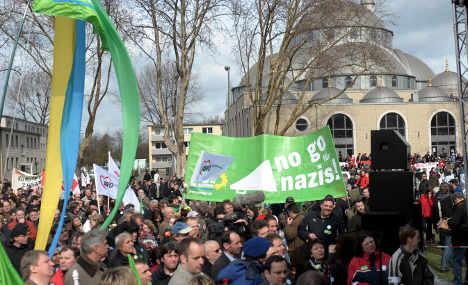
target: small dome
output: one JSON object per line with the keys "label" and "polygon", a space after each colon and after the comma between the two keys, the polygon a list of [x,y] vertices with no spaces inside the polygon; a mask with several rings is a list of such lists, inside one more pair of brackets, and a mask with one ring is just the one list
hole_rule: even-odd
{"label": "small dome", "polygon": [[440,88],[432,86],[428,86],[418,92],[418,100],[421,102],[441,102],[452,101],[452,99],[448,97],[448,95],[445,91]]}
{"label": "small dome", "polygon": [[445,89],[457,89],[457,84],[458,74],[454,72],[449,71],[446,69],[447,70],[435,76],[432,81],[433,86]]}
{"label": "small dome", "polygon": [[403,102],[403,99],[397,95],[397,93],[391,89],[386,87],[376,87],[371,90],[366,94],[364,98],[360,100],[360,103],[398,103]]}
{"label": "small dome", "polygon": [[[315,103],[320,102],[328,98],[331,98],[336,96],[342,91],[334,87],[330,87],[328,88],[324,88],[317,93],[313,96],[309,103]],[[322,104],[330,105],[339,104],[353,104],[353,100],[344,92],[336,98],[333,99]]]}

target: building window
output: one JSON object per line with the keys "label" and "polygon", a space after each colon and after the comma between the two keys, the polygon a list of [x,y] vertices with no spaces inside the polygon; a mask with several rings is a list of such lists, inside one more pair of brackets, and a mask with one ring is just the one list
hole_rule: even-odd
{"label": "building window", "polygon": [[346,76],[345,79],[345,87],[347,87],[351,88],[352,86],[353,80],[351,76]]}
{"label": "building window", "polygon": [[371,75],[370,78],[370,86],[373,87],[377,87],[377,76],[373,75]]}
{"label": "building window", "polygon": [[431,119],[431,138],[432,152],[437,155],[446,156],[452,153],[456,152],[456,130],[455,119],[450,113],[446,112],[439,112]]}
{"label": "building window", "polygon": [[387,130],[395,130],[399,132],[404,138],[405,136],[405,123],[403,119],[399,114],[395,113],[392,112],[385,115],[380,121],[380,129]]}
{"label": "building window", "polygon": [[343,159],[348,156],[352,156],[354,151],[353,150],[353,124],[350,118],[343,114],[335,114],[328,120],[327,124],[331,130],[332,136],[334,140],[336,150],[339,156]]}
{"label": "building window", "polygon": [[395,76],[392,76],[392,87],[395,88],[397,87],[397,76],[393,75]]}
{"label": "building window", "polygon": [[202,128],[202,133],[206,133],[211,134],[213,133],[213,131],[212,127],[206,127]]}
{"label": "building window", "polygon": [[296,130],[301,131],[301,132],[306,130],[308,128],[309,124],[307,120],[303,118],[299,118],[296,122],[296,126],[295,124]]}
{"label": "building window", "polygon": [[322,88],[328,88],[328,78],[323,78],[322,81]]}
{"label": "building window", "polygon": [[184,128],[183,131],[184,129],[184,134],[191,134],[192,131],[193,133],[193,128]]}
{"label": "building window", "polygon": [[184,140],[184,145],[186,148],[189,147],[190,143],[191,142],[185,141]]}

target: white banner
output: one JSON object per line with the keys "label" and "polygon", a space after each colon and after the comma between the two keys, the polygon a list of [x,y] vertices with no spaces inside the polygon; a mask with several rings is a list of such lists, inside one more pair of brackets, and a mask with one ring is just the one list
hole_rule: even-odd
{"label": "white banner", "polygon": [[[98,195],[102,195],[107,196],[113,199],[116,199],[118,191],[118,178],[113,175],[101,167],[93,164],[94,169],[96,189]],[[131,187],[128,187],[122,201],[124,205],[131,204],[135,206],[135,210],[139,212],[140,204],[139,200],[134,191]]]}
{"label": "white banner", "polygon": [[12,172],[12,189],[16,191],[17,189],[21,188],[25,189],[29,186],[32,189],[37,189],[41,186],[41,182],[42,176],[40,175],[32,175],[21,171],[14,168]]}

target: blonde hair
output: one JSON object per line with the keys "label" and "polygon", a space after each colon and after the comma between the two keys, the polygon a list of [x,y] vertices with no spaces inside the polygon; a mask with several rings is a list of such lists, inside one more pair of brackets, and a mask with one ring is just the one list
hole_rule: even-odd
{"label": "blonde hair", "polygon": [[99,285],[138,285],[138,283],[136,277],[130,268],[125,266],[120,266],[108,270],[104,272],[99,283]]}

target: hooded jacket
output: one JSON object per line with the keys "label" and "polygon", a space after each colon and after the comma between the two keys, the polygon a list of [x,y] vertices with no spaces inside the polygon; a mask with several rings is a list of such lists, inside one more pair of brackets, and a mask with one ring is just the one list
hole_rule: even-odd
{"label": "hooded jacket", "polygon": [[27,244],[20,247],[19,248],[13,245],[11,241],[8,241],[4,246],[5,251],[9,258],[12,264],[19,273],[20,271],[20,263],[22,258],[26,252],[32,250],[34,246],[34,242],[29,238]]}
{"label": "hooded jacket", "polygon": [[228,282],[228,284],[235,285],[258,285],[263,284],[264,280],[261,275],[263,269],[261,265],[255,262],[244,260],[236,260],[223,269],[217,276],[216,281],[223,283],[226,279]]}

